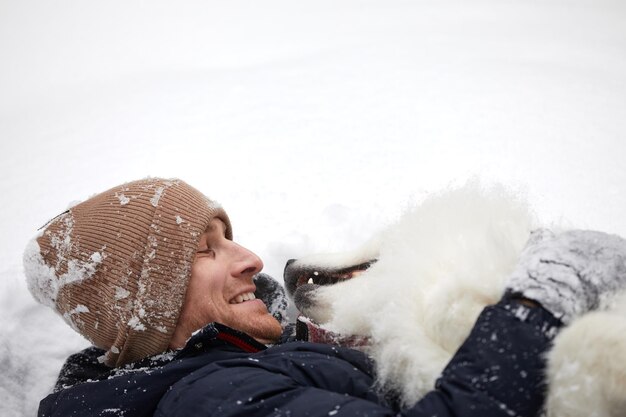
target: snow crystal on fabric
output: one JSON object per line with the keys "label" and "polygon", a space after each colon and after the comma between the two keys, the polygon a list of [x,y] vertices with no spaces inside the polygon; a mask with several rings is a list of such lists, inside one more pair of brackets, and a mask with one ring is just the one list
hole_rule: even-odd
{"label": "snow crystal on fabric", "polygon": [[23,257],[23,261],[25,273],[27,280],[28,289],[36,300],[41,303],[50,307],[54,307],[54,303],[58,292],[58,288],[56,284],[56,277],[53,269],[46,264],[40,252],[40,247],[35,237],[27,245]]}
{"label": "snow crystal on fabric", "polygon": [[[103,255],[97,251],[90,256],[90,261],[86,262],[71,260],[67,262],[67,272],[58,277],[54,267],[47,265],[41,254],[40,247],[36,239],[34,237],[28,244],[24,252],[23,259],[25,273],[29,290],[36,300],[45,305],[54,308],[59,290],[64,286],[68,284],[82,281],[91,277],[96,271],[97,266],[102,262]],[[66,241],[61,244],[69,244]]]}
{"label": "snow crystal on fabric", "polygon": [[116,286],[115,291],[115,300],[120,300],[126,298],[130,295],[130,292],[122,287]]}
{"label": "snow crystal on fabric", "polygon": [[84,322],[75,316],[81,313],[87,313],[90,311],[86,305],[78,304],[75,308],[63,314],[64,319],[75,331],[80,332],[78,326],[84,324]]}
{"label": "snow crystal on fabric", "polygon": [[74,224],[72,214],[67,213],[58,221],[65,227],[60,230],[58,234],[47,231],[45,233],[50,236],[50,243],[57,253],[57,261],[56,268],[59,268],[60,264],[65,260],[71,249],[72,244],[71,235]]}
{"label": "snow crystal on fabric", "polygon": [[128,325],[133,329],[139,331],[145,331],[146,329],[145,325],[142,323],[138,317],[134,316],[128,321]]}
{"label": "snow crystal on fabric", "polygon": [[59,288],[68,283],[79,282],[89,278],[96,272],[96,268],[101,262],[103,258],[101,254],[96,252],[90,256],[91,262],[85,262],[73,260],[68,261],[68,272],[59,277]]}
{"label": "snow crystal on fabric", "polygon": [[207,204],[208,208],[212,210],[215,209],[215,210],[219,209],[223,209],[222,205],[218,202],[214,200],[212,200],[208,199],[205,195],[204,199]]}
{"label": "snow crystal on fabric", "polygon": [[102,410],[102,413],[110,413],[116,416],[123,416],[125,411],[119,408],[109,408],[107,409]]}
{"label": "snow crystal on fabric", "polygon": [[154,196],[150,199],[150,203],[155,207],[157,207],[160,199],[164,190],[164,187],[158,187],[155,192]]}
{"label": "snow crystal on fabric", "polygon": [[125,205],[129,203],[130,202],[130,198],[126,197],[123,193],[117,193],[116,191],[115,195],[119,200],[120,201],[120,205]]}
{"label": "snow crystal on fabric", "polygon": [[65,314],[69,314],[86,313],[90,311],[87,306],[80,304],[78,304],[74,309],[67,313]]}

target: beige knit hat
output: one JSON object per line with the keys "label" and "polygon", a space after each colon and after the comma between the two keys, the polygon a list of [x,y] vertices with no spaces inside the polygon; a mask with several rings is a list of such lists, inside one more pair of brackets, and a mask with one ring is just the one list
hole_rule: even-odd
{"label": "beige knit hat", "polygon": [[64,317],[67,323],[96,346],[107,351],[104,360],[107,365],[117,367],[167,350],[183,304],[192,265],[200,236],[213,218],[219,218],[226,223],[226,238],[232,239],[231,223],[221,207],[181,180],[151,178],[124,184],[97,195],[73,207],[48,223],[40,234],[29,243],[24,254],[24,265],[29,289],[38,301],[51,307]]}

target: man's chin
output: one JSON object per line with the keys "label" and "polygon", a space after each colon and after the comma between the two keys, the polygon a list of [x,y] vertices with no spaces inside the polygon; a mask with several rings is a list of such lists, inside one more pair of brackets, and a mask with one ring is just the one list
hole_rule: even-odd
{"label": "man's chin", "polygon": [[265,344],[274,344],[279,340],[282,334],[282,327],[278,321],[274,317],[267,313],[267,316],[257,322],[246,331],[249,335],[259,342]]}
{"label": "man's chin", "polygon": [[264,303],[257,299],[236,305],[231,308],[230,319],[224,317],[224,323],[237,330],[242,331],[261,343],[268,344],[272,344],[279,340],[282,334],[282,327],[279,321],[269,313]]}

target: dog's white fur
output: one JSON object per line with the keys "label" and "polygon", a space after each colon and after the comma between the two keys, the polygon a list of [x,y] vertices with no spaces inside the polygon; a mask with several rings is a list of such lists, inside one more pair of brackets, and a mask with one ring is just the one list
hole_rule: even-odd
{"label": "dog's white fur", "polygon": [[[400,393],[405,404],[412,404],[433,388],[435,380],[469,332],[482,309],[500,300],[506,278],[513,268],[530,232],[536,226],[527,204],[502,187],[483,188],[475,181],[461,188],[433,196],[402,216],[400,220],[356,251],[340,255],[316,255],[298,260],[297,265],[345,267],[356,265],[374,258],[379,260],[359,277],[331,286],[320,287],[313,296],[314,305],[303,313],[329,330],[340,334],[369,336],[372,343],[368,350],[376,361],[381,385]],[[626,415],[626,294],[612,310],[590,314],[574,322],[558,336],[549,357],[549,384],[548,415],[555,417],[613,417]]]}

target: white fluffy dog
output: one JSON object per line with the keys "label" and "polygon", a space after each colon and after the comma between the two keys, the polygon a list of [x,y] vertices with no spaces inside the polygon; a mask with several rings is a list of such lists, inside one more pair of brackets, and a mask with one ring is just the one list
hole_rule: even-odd
{"label": "white fluffy dog", "polygon": [[[359,249],[350,253],[313,255],[288,264],[285,275],[287,289],[302,314],[334,334],[364,336],[370,340],[366,348],[376,362],[381,387],[399,392],[405,404],[412,404],[432,388],[437,377],[468,334],[479,314],[486,305],[496,303],[502,295],[506,278],[511,272],[535,224],[527,204],[502,188],[483,189],[475,182],[464,187],[433,196],[402,216],[400,220]],[[576,320],[557,337],[549,355],[547,415],[555,417],[626,417],[626,295],[617,294],[612,309],[588,314]]]}

